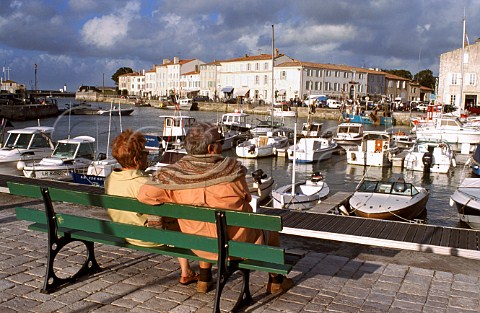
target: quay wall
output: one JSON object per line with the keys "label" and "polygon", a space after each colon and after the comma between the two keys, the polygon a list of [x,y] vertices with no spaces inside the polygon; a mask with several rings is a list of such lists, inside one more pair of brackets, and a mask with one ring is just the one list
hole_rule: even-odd
{"label": "quay wall", "polygon": [[32,120],[42,118],[50,117],[59,115],[59,110],[56,104],[24,104],[20,105],[0,105],[0,117],[4,117],[12,121],[21,121]]}
{"label": "quay wall", "polygon": [[[271,106],[261,106],[250,104],[239,105],[235,104],[229,104],[214,102],[198,102],[198,109],[201,111],[226,112],[233,112],[237,109],[241,109],[246,113],[253,114],[266,115],[270,114]],[[125,105],[134,105],[134,99],[121,99],[117,97],[105,97],[96,93],[92,93],[92,98],[90,99],[82,97],[81,100],[89,101],[104,102]],[[340,110],[336,109],[317,108],[314,114],[315,118],[341,121],[342,116]],[[395,121],[395,125],[400,126],[410,126],[410,116],[419,116],[424,115],[424,113],[418,112],[394,112],[393,115]],[[292,108],[297,111],[298,117],[305,118],[308,116],[308,108],[303,107]],[[155,107],[158,107],[162,104],[157,100],[147,100],[146,102]]]}

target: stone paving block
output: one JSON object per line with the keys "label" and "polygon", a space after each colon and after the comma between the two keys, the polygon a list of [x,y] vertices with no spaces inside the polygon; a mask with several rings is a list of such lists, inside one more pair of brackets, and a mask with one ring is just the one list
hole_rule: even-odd
{"label": "stone paving block", "polygon": [[109,286],[110,286],[110,284],[101,280],[100,279],[91,277],[84,285],[78,287],[78,291],[79,290],[86,292],[90,294],[97,292]]}
{"label": "stone paving block", "polygon": [[428,291],[428,286],[424,286],[414,283],[406,282],[404,281],[398,291],[404,293],[406,293],[414,295],[423,295],[427,293]]}
{"label": "stone paving block", "polygon": [[420,303],[404,301],[403,300],[395,299],[392,304],[391,306],[392,308],[396,308],[408,310],[421,311],[424,305],[424,303]]}
{"label": "stone paving block", "polygon": [[398,284],[394,284],[386,282],[379,281],[373,286],[372,290],[379,293],[386,294],[395,295],[398,290],[400,289],[400,285]]}
{"label": "stone paving block", "polygon": [[162,299],[169,301],[180,303],[184,301],[190,297],[189,295],[181,294],[183,293],[174,292],[170,290],[166,290],[165,292],[155,295],[155,298]]}
{"label": "stone paving block", "polygon": [[392,276],[402,277],[403,278],[406,274],[408,270],[408,267],[406,266],[395,264],[388,264],[385,268],[383,272],[383,275]]}
{"label": "stone paving block", "polygon": [[388,295],[376,292],[371,292],[365,299],[365,301],[377,303],[382,304],[389,306],[390,306],[394,299],[395,299],[395,295]]}
{"label": "stone paving block", "polygon": [[366,261],[368,262],[365,262],[360,266],[359,270],[366,273],[369,273],[373,274],[374,273],[381,274],[384,272],[385,268],[385,264],[379,263],[380,262]]}
{"label": "stone paving block", "polygon": [[362,306],[359,311],[361,312],[376,313],[381,313],[388,312],[390,305],[386,305],[388,304],[374,302],[366,301]]}
{"label": "stone paving block", "polygon": [[15,285],[13,288],[5,289],[3,292],[17,296],[22,296],[26,294],[30,293],[35,290],[34,288],[24,285]]}
{"label": "stone paving block", "polygon": [[103,289],[103,291],[121,296],[126,295],[139,289],[139,287],[121,282],[113,284],[112,284]]}
{"label": "stone paving block", "polygon": [[170,301],[163,298],[160,298],[154,297],[138,305],[137,308],[142,308],[154,310],[162,310],[166,312],[167,312],[179,305],[181,304],[179,303],[174,301]]}
{"label": "stone paving block", "polygon": [[46,313],[55,312],[64,307],[65,307],[65,304],[52,300],[43,303],[33,308],[32,309],[33,312],[38,313]]}
{"label": "stone paving block", "polygon": [[422,309],[422,313],[445,313],[447,312],[446,308],[441,308],[433,306],[430,306],[426,304]]}
{"label": "stone paving block", "polygon": [[456,280],[452,282],[451,289],[453,290],[457,290],[469,292],[474,293],[478,293],[480,292],[480,288],[478,284],[470,283]]}
{"label": "stone paving block", "polygon": [[452,281],[454,276],[452,273],[443,271],[435,271],[434,274],[434,280],[443,281]]}
{"label": "stone paving block", "polygon": [[131,309],[135,307],[141,303],[142,302],[137,302],[130,299],[123,298],[119,298],[119,299],[114,300],[111,304],[115,306],[122,307],[122,308]]}
{"label": "stone paving block", "polygon": [[301,311],[304,305],[302,304],[292,302],[284,301],[283,299],[279,298],[278,298],[268,305],[268,308],[274,310],[278,310],[284,312],[297,312]]}
{"label": "stone paving block", "polygon": [[450,297],[449,300],[448,306],[451,307],[464,309],[469,310],[478,310],[480,306],[478,297],[476,298],[455,297]]}
{"label": "stone paving block", "polygon": [[198,310],[196,307],[192,307],[184,304],[182,304],[176,307],[169,311],[172,313],[192,313],[197,311]]}
{"label": "stone paving block", "polygon": [[354,286],[345,286],[345,287],[341,289],[340,293],[343,295],[352,297],[356,298],[360,298],[363,299],[367,297],[370,292],[370,290],[368,289],[358,288]]}
{"label": "stone paving block", "polygon": [[398,300],[407,301],[405,302],[419,303],[424,304],[427,300],[427,294],[420,295],[416,295],[400,292],[398,292],[395,297]]}
{"label": "stone paving block", "polygon": [[457,281],[466,283],[477,284],[479,281],[479,277],[466,275],[464,274],[458,274],[454,275],[454,281]]}
{"label": "stone paving block", "polygon": [[327,311],[341,312],[344,313],[354,313],[359,311],[361,309],[358,307],[354,307],[347,304],[342,303],[338,303],[332,302],[327,307]]}
{"label": "stone paving block", "polygon": [[77,302],[86,298],[89,296],[89,293],[79,290],[73,290],[66,293],[56,296],[55,300],[62,303],[69,304]]}
{"label": "stone paving block", "polygon": [[118,295],[102,291],[101,291],[90,294],[86,299],[85,297],[85,301],[93,302],[103,304],[103,305],[108,304],[115,300],[121,298]]}
{"label": "stone paving block", "polygon": [[3,307],[16,310],[19,312],[26,312],[39,305],[43,303],[35,300],[22,298],[20,297],[16,297],[14,298],[9,300],[1,304],[0,305],[0,311],[3,312]]}
{"label": "stone paving block", "polygon": [[87,301],[78,301],[80,302],[75,302],[64,307],[58,310],[59,313],[71,313],[86,312],[90,312],[96,309],[101,307],[101,304],[93,302]]}

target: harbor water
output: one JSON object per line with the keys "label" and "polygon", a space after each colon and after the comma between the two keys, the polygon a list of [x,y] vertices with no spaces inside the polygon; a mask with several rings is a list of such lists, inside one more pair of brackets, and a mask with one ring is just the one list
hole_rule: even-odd
{"label": "harbor water", "polygon": [[[465,175],[470,176],[470,170],[464,170],[463,165],[459,165],[450,173],[446,174],[413,172],[394,167],[366,167],[347,164],[345,154],[333,154],[331,159],[326,160],[313,164],[297,164],[295,170],[295,179],[299,181],[308,177],[315,172],[321,172],[330,187],[330,195],[340,192],[353,192],[363,176],[378,179],[395,179],[402,176],[408,182],[428,188],[431,193],[427,205],[426,216],[421,216],[427,224],[452,227],[469,227],[465,224],[460,222],[455,208],[449,206],[449,198]],[[172,115],[175,111],[167,110],[162,110],[152,107],[135,107],[133,114],[128,116],[72,115],[65,114],[55,118],[48,118],[37,121],[14,122],[14,128],[20,128],[39,125],[56,127],[52,138],[56,140],[83,135],[95,137],[97,141],[97,152],[110,153],[108,146],[116,135],[127,128],[144,132],[161,132],[162,122],[161,115]],[[293,165],[284,156],[271,158],[253,159],[238,159],[246,166],[250,173],[254,170],[259,168],[274,178],[276,187],[291,183],[292,179]],[[189,111],[180,114],[195,117],[197,121],[216,122],[221,119],[223,112]],[[334,134],[339,121],[331,120],[319,120],[314,117],[314,121],[323,123],[322,132],[330,131]],[[260,120],[264,120],[264,115],[250,115],[252,125]],[[295,124],[295,118],[285,118],[284,123],[292,128]],[[110,104],[105,103],[92,103],[92,105],[105,109],[110,109]],[[301,130],[301,124],[307,120],[300,117],[297,121],[297,129]],[[383,130],[384,126],[375,127],[371,125],[367,129]],[[224,151],[224,155],[235,156],[235,151]],[[10,169],[0,168],[0,172],[8,173]],[[59,103],[67,103],[72,100],[63,99]]]}

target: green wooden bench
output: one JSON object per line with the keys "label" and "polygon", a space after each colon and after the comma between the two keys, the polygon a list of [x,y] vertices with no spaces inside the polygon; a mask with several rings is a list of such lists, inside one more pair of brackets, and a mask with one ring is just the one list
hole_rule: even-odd
{"label": "green wooden bench", "polygon": [[[153,253],[215,263],[218,269],[215,295],[214,312],[220,312],[220,299],[223,288],[233,273],[239,270],[243,279],[240,294],[232,311],[236,311],[252,301],[249,286],[249,276],[251,270],[287,275],[291,269],[291,265],[285,263],[285,254],[283,248],[232,241],[227,238],[227,226],[235,226],[253,228],[271,231],[282,231],[282,217],[275,216],[174,204],[168,204],[153,206],[141,203],[135,199],[97,194],[54,188],[8,182],[10,193],[16,195],[43,199],[46,212],[32,208],[16,207],[17,219],[32,222],[29,229],[48,233],[47,269],[42,292],[47,293],[54,291],[65,284],[70,283],[83,276],[92,274],[102,270],[95,259],[94,242]],[[148,214],[216,223],[218,238],[207,237],[160,229],[118,223],[102,219],[59,213],[53,207],[61,208],[62,202],[143,213]],[[67,278],[57,278],[53,266],[56,255],[66,245],[73,241],[79,241],[85,244],[87,253],[85,262],[77,273]],[[162,246],[150,248],[137,246],[127,243],[123,238],[132,238],[162,244]],[[191,249],[217,253],[219,258],[214,262],[199,257],[193,253]],[[229,257],[237,257],[241,260],[229,261]]]}

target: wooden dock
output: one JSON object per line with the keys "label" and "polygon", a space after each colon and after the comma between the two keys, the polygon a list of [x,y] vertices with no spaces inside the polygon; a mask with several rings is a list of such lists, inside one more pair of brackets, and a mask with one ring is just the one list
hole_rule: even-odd
{"label": "wooden dock", "polygon": [[[434,253],[444,255],[449,255],[473,259],[480,259],[480,231],[465,229],[403,222],[379,220],[357,217],[320,213],[320,211],[328,211],[335,206],[346,200],[348,193],[339,192],[331,196],[338,202],[330,201],[325,201],[314,208],[317,212],[305,212],[280,209],[259,209],[259,213],[278,215],[283,217],[284,227],[282,233],[299,236],[382,247]],[[8,192],[6,181],[41,185],[72,189],[97,193],[104,193],[102,188],[58,181],[43,180],[0,174],[0,191]]]}
{"label": "wooden dock", "polygon": [[349,198],[351,197],[352,193],[350,192],[338,192],[328,197],[324,200],[320,200],[322,201],[316,205],[311,209],[310,209],[306,212],[313,213],[333,213],[338,206],[344,204],[346,204]]}

